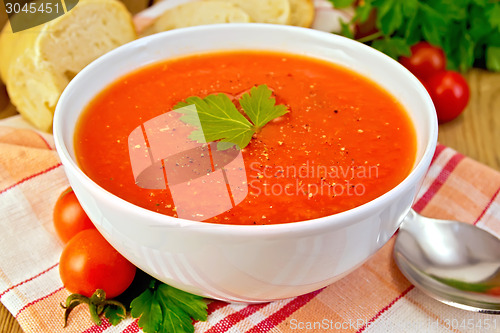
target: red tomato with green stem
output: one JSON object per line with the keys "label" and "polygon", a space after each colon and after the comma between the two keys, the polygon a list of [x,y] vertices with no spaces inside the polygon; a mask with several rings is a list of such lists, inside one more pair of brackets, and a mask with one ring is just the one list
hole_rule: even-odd
{"label": "red tomato with green stem", "polygon": [[67,188],[58,198],[55,205],[53,215],[54,227],[60,239],[65,243],[66,243],[74,236],[82,230],[95,228],[95,227],[81,206],[75,194],[71,188]]}
{"label": "red tomato with green stem", "polygon": [[411,47],[411,55],[408,57],[400,57],[399,62],[404,66],[418,78],[423,82],[435,74],[445,70],[446,66],[446,58],[445,54],[441,48],[432,45],[427,42],[423,41],[416,44]]}
{"label": "red tomato with green stem", "polygon": [[64,285],[70,292],[80,294],[89,297],[98,289],[104,290],[108,299],[113,298],[121,294],[129,287],[133,280],[136,272],[136,267],[126,259],[112,247],[96,229],[88,229],[80,232],[71,239],[66,245],[61,255],[59,267],[60,275],[62,281]]}
{"label": "red tomato with green stem", "polygon": [[451,71],[444,71],[434,75],[423,83],[432,99],[435,106],[439,122],[442,123],[449,121],[455,118],[463,112],[467,105],[470,97],[470,90],[467,82],[463,76],[457,72]]}

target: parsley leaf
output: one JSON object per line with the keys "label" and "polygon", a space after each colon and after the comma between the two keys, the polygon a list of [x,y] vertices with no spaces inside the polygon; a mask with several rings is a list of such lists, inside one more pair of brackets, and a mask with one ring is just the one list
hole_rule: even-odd
{"label": "parsley leaf", "polygon": [[369,19],[370,14],[373,9],[371,2],[365,2],[363,6],[358,6],[356,9],[355,15],[353,19],[353,21],[358,22],[364,22]]}
{"label": "parsley leaf", "polygon": [[377,16],[377,24],[384,35],[391,35],[398,27],[402,25],[403,21],[403,9],[402,9],[404,2],[397,0],[374,0],[373,5],[378,7]]}
{"label": "parsley leaf", "polygon": [[356,0],[330,0],[335,8],[339,9],[344,8],[351,6],[354,2]]}
{"label": "parsley leaf", "polygon": [[403,38],[385,38],[376,40],[372,43],[372,47],[373,47],[381,51],[394,58],[396,58],[402,55],[409,56],[411,53],[410,48]]}
{"label": "parsley leaf", "polygon": [[113,326],[117,325],[119,323],[125,318],[126,318],[127,314],[124,308],[114,305],[107,305],[104,309],[104,314],[105,316]]}
{"label": "parsley leaf", "polygon": [[487,62],[486,64],[489,69],[493,70],[500,71],[500,47],[490,46],[486,51],[486,56]]}
{"label": "parsley leaf", "polygon": [[161,284],[158,288],[158,293],[161,295],[163,300],[165,300],[165,305],[170,306],[174,306],[174,305],[195,320],[202,321],[207,320],[207,304],[203,302],[203,298],[180,290],[165,284]]}
{"label": "parsley leaf", "polygon": [[162,309],[158,300],[155,292],[150,288],[146,290],[131,302],[131,316],[135,318],[139,318],[138,326],[142,328],[144,332],[149,333],[153,333],[157,332],[163,322],[163,314]]}
{"label": "parsley leaf", "polygon": [[169,306],[171,307],[164,307],[165,317],[165,323],[161,327],[160,333],[194,333],[194,326],[192,325],[191,318],[184,312],[174,305]]}
{"label": "parsley leaf", "polygon": [[[236,144],[242,148],[248,144],[254,132],[252,124],[239,112],[227,95],[221,93],[216,95],[210,95],[202,99],[195,96],[187,98],[185,102],[180,102],[173,108],[178,110],[178,112],[185,114],[180,120],[199,128],[191,134],[190,138],[202,142],[210,142],[220,140]],[[195,104],[196,110],[184,107]],[[201,128],[197,126],[197,122],[193,120],[198,117]]]}
{"label": "parsley leaf", "polygon": [[[270,121],[287,113],[288,111],[286,105],[276,105],[276,100],[272,96],[272,91],[265,85],[261,85],[256,87],[252,87],[249,92],[243,94],[239,102],[244,113],[249,119],[240,113],[229,97],[223,93],[210,95],[202,99],[202,98],[195,96],[187,98],[185,102],[180,102],[173,107],[175,111],[183,114],[180,120],[196,128],[189,136],[190,139],[205,143],[206,142],[219,141],[218,145],[218,149],[224,150],[229,148],[235,144],[241,149],[248,145],[253,135]],[[195,108],[191,107],[193,104]]]}
{"label": "parsley leaf", "polygon": [[487,14],[489,18],[489,22],[492,27],[498,29],[500,28],[500,3],[497,2],[493,2],[489,7],[486,14]]}
{"label": "parsley leaf", "polygon": [[270,96],[272,96],[272,91],[265,85],[259,85],[261,86],[251,88],[250,93],[243,94],[239,102],[245,112],[254,124],[257,129],[260,129],[270,121],[287,113],[287,107],[284,105],[276,105],[276,100]]}
{"label": "parsley leaf", "polygon": [[202,297],[187,293],[160,282],[156,280],[152,280],[149,288],[131,302],[131,316],[135,318],[139,318],[138,325],[142,328],[145,333],[193,333],[194,331],[192,320],[205,321],[207,318],[207,304]]}

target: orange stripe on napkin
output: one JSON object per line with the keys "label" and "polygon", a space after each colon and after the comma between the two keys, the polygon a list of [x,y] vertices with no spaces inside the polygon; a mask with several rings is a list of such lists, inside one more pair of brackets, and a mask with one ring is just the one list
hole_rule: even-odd
{"label": "orange stripe on napkin", "polygon": [[0,143],[0,174],[0,192],[3,192],[7,189],[32,178],[39,174],[47,172],[60,165],[58,157],[55,151],[45,149],[20,146],[16,144],[10,144]]}
{"label": "orange stripe on napkin", "polygon": [[0,127],[0,142],[3,143],[12,144],[27,147],[45,149],[51,149],[51,146],[45,139],[42,135],[35,131],[27,129],[20,129],[8,127]]}

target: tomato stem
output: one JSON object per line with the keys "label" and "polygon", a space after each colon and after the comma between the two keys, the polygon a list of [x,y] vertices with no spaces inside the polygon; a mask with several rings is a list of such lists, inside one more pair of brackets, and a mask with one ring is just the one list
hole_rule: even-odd
{"label": "tomato stem", "polygon": [[372,41],[378,39],[378,38],[383,36],[383,33],[380,31],[378,31],[374,33],[361,38],[357,39],[358,42],[364,43]]}
{"label": "tomato stem", "polygon": [[127,311],[126,307],[120,302],[115,300],[106,300],[106,293],[101,289],[97,289],[94,293],[90,298],[79,294],[72,294],[67,297],[65,304],[61,303],[61,307],[65,309],[64,318],[64,327],[66,327],[69,315],[74,308],[79,305],[83,303],[87,304],[89,306],[89,310],[92,321],[97,325],[101,325],[102,321],[101,321],[100,317],[104,311],[107,306],[114,306],[120,308],[123,314],[118,314],[120,317],[125,318]]}
{"label": "tomato stem", "polygon": [[98,311],[99,306],[93,303],[92,303],[90,304],[89,305],[89,310],[91,318],[94,323],[99,326],[102,322],[99,316],[100,316],[100,313]]}

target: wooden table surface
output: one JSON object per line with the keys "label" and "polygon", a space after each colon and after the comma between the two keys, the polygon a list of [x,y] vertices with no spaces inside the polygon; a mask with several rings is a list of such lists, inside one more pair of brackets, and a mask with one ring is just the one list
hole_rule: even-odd
{"label": "wooden table surface", "polygon": [[[453,148],[462,153],[487,165],[500,171],[500,129],[500,73],[492,73],[481,70],[475,69],[466,74],[471,90],[471,99],[467,108],[461,116],[453,121],[439,126],[439,142]],[[0,306],[0,333],[21,333],[23,332],[14,318],[1,303]],[[133,6],[137,6],[136,1],[129,1]],[[134,12],[139,9],[132,8]],[[140,4],[139,10],[144,5]]]}
{"label": "wooden table surface", "polygon": [[468,106],[462,115],[456,119],[448,123],[440,125],[439,132],[439,142],[453,148],[462,153],[495,169],[500,171],[500,73],[493,73],[482,70],[474,69],[467,74],[467,78],[471,91],[471,98]]}

